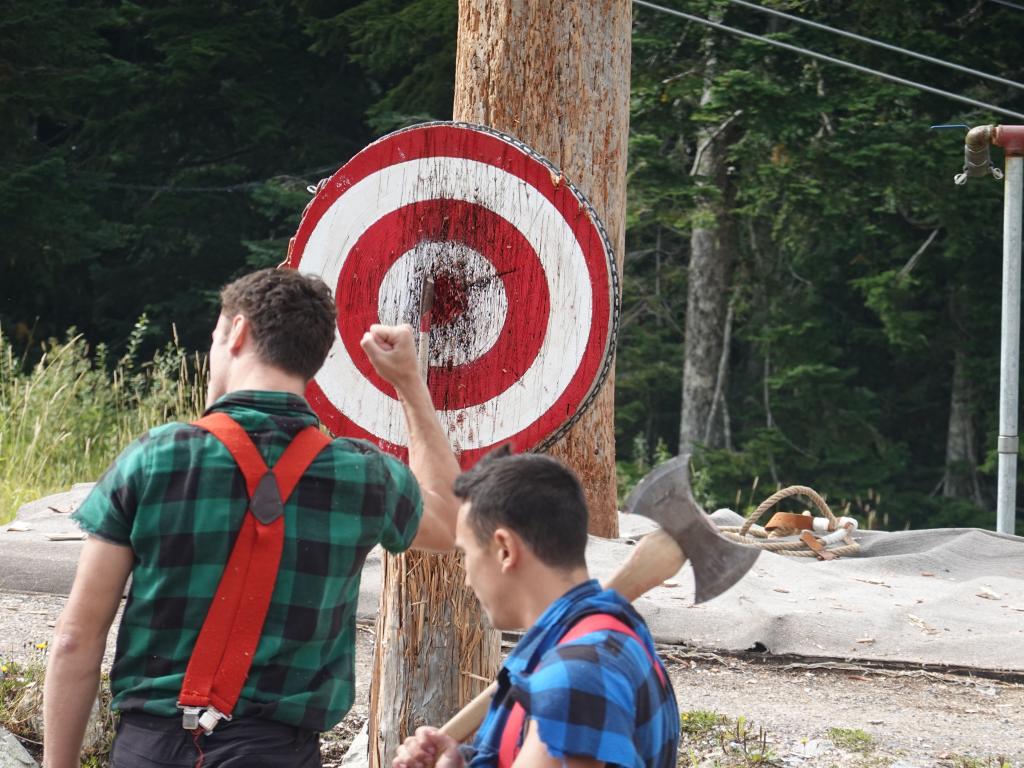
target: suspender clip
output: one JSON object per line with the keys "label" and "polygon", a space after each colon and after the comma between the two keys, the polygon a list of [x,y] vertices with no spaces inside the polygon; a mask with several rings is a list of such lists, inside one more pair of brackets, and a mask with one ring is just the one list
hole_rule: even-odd
{"label": "suspender clip", "polygon": [[232,717],[219,711],[215,707],[209,706],[202,714],[199,718],[199,727],[203,729],[206,735],[210,735],[220,720],[230,721]]}
{"label": "suspender clip", "polygon": [[230,721],[233,716],[222,713],[216,707],[178,706],[183,711],[182,720],[182,726],[184,730],[193,731],[201,728],[207,736],[211,734],[220,720]]}
{"label": "suspender clip", "polygon": [[199,719],[202,708],[198,707],[188,706],[183,707],[179,705],[183,712],[182,719],[182,728],[189,731],[195,731],[199,726]]}

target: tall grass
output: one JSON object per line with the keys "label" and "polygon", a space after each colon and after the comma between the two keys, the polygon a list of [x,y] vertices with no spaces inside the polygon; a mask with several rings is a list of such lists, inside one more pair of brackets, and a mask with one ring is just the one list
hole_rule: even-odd
{"label": "tall grass", "polygon": [[106,348],[101,345],[91,354],[83,337],[72,329],[64,343],[53,339],[43,344],[41,359],[31,367],[18,357],[0,329],[0,525],[12,518],[22,503],[66,489],[76,482],[94,481],[125,446],[152,426],[171,420],[189,420],[201,412],[205,393],[206,357],[190,355],[178,345],[177,336],[148,361],[140,362],[136,357],[149,325],[145,315],[136,323],[125,354],[110,366]]}

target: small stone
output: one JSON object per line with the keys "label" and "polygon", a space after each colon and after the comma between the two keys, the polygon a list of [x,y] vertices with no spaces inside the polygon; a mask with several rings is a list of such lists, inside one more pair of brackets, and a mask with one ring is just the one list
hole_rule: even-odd
{"label": "small stone", "polygon": [[12,734],[0,725],[0,768],[37,768],[38,765],[13,734]]}

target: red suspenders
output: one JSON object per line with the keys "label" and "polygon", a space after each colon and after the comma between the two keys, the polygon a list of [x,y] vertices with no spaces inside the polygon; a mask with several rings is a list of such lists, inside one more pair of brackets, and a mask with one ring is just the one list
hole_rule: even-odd
{"label": "red suspenders", "polygon": [[[592,614],[579,621],[562,637],[558,644],[567,643],[597,631],[608,630],[625,634],[640,643],[656,672],[663,686],[666,682],[664,671],[652,656],[643,642],[633,630],[621,621],[607,614]],[[520,704],[515,702],[509,714],[501,738],[498,757],[498,768],[511,768],[520,750],[520,741],[524,731],[526,712]]]}
{"label": "red suspenders", "polygon": [[319,452],[330,442],[330,438],[311,425],[298,433],[273,468],[269,469],[249,436],[241,426],[225,413],[215,412],[193,423],[220,440],[230,452],[245,479],[249,500],[247,512],[192,653],[179,696],[178,707],[183,710],[183,727],[190,730],[201,727],[209,734],[221,718],[229,720],[251,666],[260,637],[276,580],[284,539],[284,506],[298,481]]}

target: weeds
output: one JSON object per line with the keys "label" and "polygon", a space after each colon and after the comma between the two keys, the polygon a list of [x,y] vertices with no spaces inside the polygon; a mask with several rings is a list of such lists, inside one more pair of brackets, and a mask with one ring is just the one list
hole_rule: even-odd
{"label": "weeds", "polygon": [[43,344],[41,360],[29,370],[0,332],[0,524],[9,521],[23,503],[68,488],[74,481],[94,481],[125,446],[149,428],[169,420],[190,418],[200,413],[205,389],[205,359],[189,355],[178,345],[176,337],[146,362],[138,361],[138,351],[149,324],[144,314],[135,325],[126,353],[111,365],[104,345],[91,352],[85,340],[72,329],[63,343],[53,339]]}
{"label": "weeds", "polygon": [[987,757],[981,758],[963,755],[952,755],[940,764],[952,768],[1011,768],[1010,760],[1002,757]]}
{"label": "weeds", "polygon": [[715,712],[700,710],[693,710],[682,713],[680,717],[681,733],[698,738],[714,732],[717,726],[725,724],[728,720],[725,716]]}
{"label": "weeds", "polygon": [[745,717],[739,716],[729,731],[719,733],[720,746],[724,754],[739,760],[738,766],[758,766],[775,765],[774,761],[776,756],[768,746],[768,737],[766,729],[762,726],[755,731],[748,727]]}
{"label": "weeds", "polygon": [[[45,674],[47,642],[25,643],[32,646],[28,661],[20,662],[0,658],[0,725],[16,736],[30,753],[38,757],[42,751],[43,733],[43,691]],[[82,766],[107,766],[113,740],[116,722],[110,707],[111,696],[108,676],[104,674],[101,678],[98,698],[86,730],[82,754]]]}
{"label": "weeds", "polygon": [[768,734],[763,727],[751,728],[745,717],[740,716],[733,720],[722,714],[703,710],[691,710],[680,714],[681,734],[679,754],[681,765],[704,766],[711,765],[717,768],[756,768],[775,765],[776,755],[769,745]]}
{"label": "weeds", "polygon": [[848,751],[865,753],[871,751],[875,745],[874,738],[866,732],[860,729],[832,727],[827,730],[827,736],[835,745]]}

